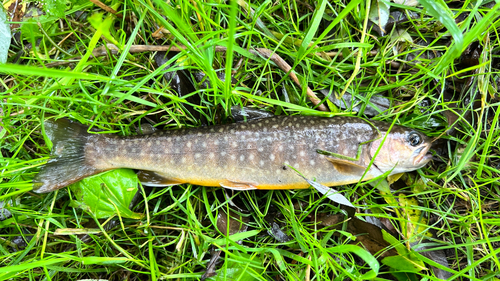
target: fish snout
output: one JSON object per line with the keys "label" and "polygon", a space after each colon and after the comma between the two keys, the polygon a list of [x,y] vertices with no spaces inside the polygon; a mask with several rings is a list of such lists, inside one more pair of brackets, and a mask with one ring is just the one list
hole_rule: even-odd
{"label": "fish snout", "polygon": [[429,150],[431,146],[432,145],[428,144],[426,145],[421,147],[416,150],[415,150],[414,154],[416,155],[413,162],[414,166],[417,166],[422,167],[429,162],[432,158],[433,157],[431,153],[429,153]]}

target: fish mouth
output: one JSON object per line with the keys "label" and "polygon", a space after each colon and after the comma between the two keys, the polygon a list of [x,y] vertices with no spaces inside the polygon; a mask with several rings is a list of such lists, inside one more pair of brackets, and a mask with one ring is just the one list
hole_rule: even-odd
{"label": "fish mouth", "polygon": [[416,150],[415,152],[417,155],[414,160],[413,162],[414,166],[417,166],[422,167],[428,163],[432,158],[433,157],[431,153],[429,152],[430,146],[431,145],[426,145],[428,146],[424,146]]}

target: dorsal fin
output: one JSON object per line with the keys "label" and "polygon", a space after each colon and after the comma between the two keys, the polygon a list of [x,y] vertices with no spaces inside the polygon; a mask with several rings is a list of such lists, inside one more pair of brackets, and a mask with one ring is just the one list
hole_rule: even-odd
{"label": "dorsal fin", "polygon": [[234,119],[235,122],[242,122],[254,120],[275,116],[271,113],[266,111],[237,106],[233,106],[232,108],[231,106],[231,114]]}

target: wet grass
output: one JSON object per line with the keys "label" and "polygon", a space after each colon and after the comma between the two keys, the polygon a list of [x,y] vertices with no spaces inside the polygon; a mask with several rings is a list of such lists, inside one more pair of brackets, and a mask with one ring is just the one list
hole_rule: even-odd
{"label": "wet grass", "polygon": [[[83,210],[69,206],[74,195],[66,188],[47,194],[33,194],[31,181],[51,153],[42,125],[45,119],[66,117],[105,132],[126,135],[138,134],[142,123],[150,123],[162,129],[231,123],[230,109],[233,104],[257,108],[279,115],[287,114],[328,115],[341,114],[363,117],[368,103],[362,103],[360,112],[339,108],[319,93],[322,88],[333,95],[346,94],[365,101],[380,93],[389,99],[390,107],[372,118],[415,128],[435,138],[435,161],[421,170],[407,174],[391,186],[398,190],[385,194],[365,183],[338,188],[358,207],[358,217],[370,209],[367,215],[381,219],[406,246],[423,236],[407,230],[408,225],[417,225],[434,236],[421,241],[444,251],[454,280],[494,280],[500,268],[499,213],[500,147],[498,79],[498,12],[495,7],[450,1],[447,6],[454,19],[437,21],[432,12],[425,14],[421,5],[411,8],[392,3],[391,11],[417,12],[417,16],[406,23],[398,23],[382,37],[369,25],[366,1],[308,2],[297,1],[257,2],[133,1],[106,3],[122,16],[114,16],[91,4],[74,3],[66,8],[66,16],[51,14],[25,20],[12,43],[7,65],[0,65],[0,126],[0,201],[13,216],[0,218],[0,279],[76,280],[89,278],[115,280],[200,279],[215,251],[222,251],[217,278],[232,280],[242,274],[241,280],[341,280],[369,278],[370,270],[378,271],[378,277],[393,280],[388,268],[376,260],[381,254],[371,255],[350,245],[356,238],[343,229],[324,228],[317,222],[342,210],[313,190],[225,192],[219,188],[184,185],[165,188],[145,188],[132,207],[133,212],[146,214],[141,220],[123,218],[118,215],[105,219],[96,219]],[[281,56],[293,69],[302,85],[308,85],[329,107],[331,112],[321,112],[308,100],[306,87],[299,87],[270,59],[249,52],[258,48],[267,48]],[[169,64],[158,66],[156,51],[126,52],[137,45],[182,45],[187,47],[165,59]],[[218,229],[218,216],[233,211],[249,230],[228,237]],[[177,71],[185,73],[195,82],[192,91],[179,91],[167,76]],[[412,221],[402,198],[417,199],[410,209],[421,211],[426,221]],[[105,50],[105,56],[91,57],[92,51],[112,42],[119,51]],[[426,269],[401,280],[435,278],[432,270]],[[273,231],[273,222],[292,240],[280,243]],[[225,46],[228,52],[216,52],[215,46]],[[205,73],[200,82],[193,77],[198,73]]]}

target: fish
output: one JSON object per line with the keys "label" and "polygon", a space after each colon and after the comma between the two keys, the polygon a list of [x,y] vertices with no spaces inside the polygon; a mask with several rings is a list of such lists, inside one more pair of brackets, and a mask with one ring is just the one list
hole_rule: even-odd
{"label": "fish", "polygon": [[57,120],[49,119],[44,122],[46,134],[53,144],[50,158],[33,180],[33,191],[39,193],[50,192],[64,187],[90,176],[113,169],[126,168],[138,170],[139,178],[143,185],[162,186],[185,184],[222,187],[237,190],[305,189],[310,187],[307,178],[326,186],[336,186],[366,181],[384,175],[393,175],[422,168],[432,159],[430,138],[417,130],[384,122],[344,116],[326,117],[291,115],[259,118],[230,124],[160,131],[145,135],[130,136],[96,133],[79,123],[63,118]]}

